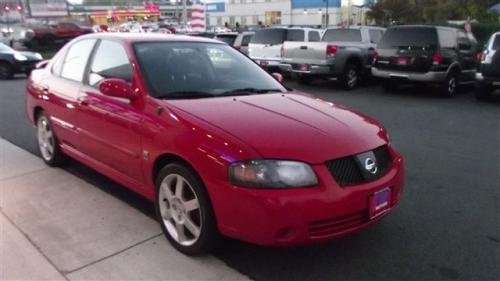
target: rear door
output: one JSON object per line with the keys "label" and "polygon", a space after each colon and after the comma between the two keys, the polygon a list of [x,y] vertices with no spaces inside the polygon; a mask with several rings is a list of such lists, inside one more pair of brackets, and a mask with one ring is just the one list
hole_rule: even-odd
{"label": "rear door", "polygon": [[73,43],[65,53],[55,58],[55,62],[52,67],[50,83],[47,82],[43,87],[44,94],[43,98],[47,103],[47,111],[50,115],[49,117],[52,124],[61,144],[76,150],[80,150],[81,146],[81,141],[79,127],[77,120],[78,92],[82,86],[85,68],[96,40],[92,39],[86,39]]}
{"label": "rear door", "polygon": [[377,68],[381,69],[408,72],[428,72],[432,66],[432,59],[439,46],[437,32],[434,27],[395,27],[387,30],[380,41],[377,45],[377,49],[379,56],[376,64]]}

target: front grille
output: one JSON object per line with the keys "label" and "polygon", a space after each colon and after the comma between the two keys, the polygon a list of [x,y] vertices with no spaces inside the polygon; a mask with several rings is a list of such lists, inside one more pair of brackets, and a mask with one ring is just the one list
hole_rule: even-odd
{"label": "front grille", "polygon": [[349,186],[373,181],[383,176],[390,168],[392,161],[387,145],[385,145],[377,148],[372,151],[377,165],[377,172],[374,174],[369,174],[361,169],[365,169],[357,158],[364,153],[328,161],[325,164],[335,180],[340,186]]}
{"label": "front grille", "polygon": [[361,212],[341,217],[317,221],[309,222],[309,236],[312,238],[318,238],[328,236],[332,236],[356,227],[363,225],[369,221],[366,210]]}

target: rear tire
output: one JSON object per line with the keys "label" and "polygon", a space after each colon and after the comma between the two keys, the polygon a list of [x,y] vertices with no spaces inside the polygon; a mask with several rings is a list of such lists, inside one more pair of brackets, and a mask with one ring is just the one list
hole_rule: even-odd
{"label": "rear tire", "polygon": [[5,62],[0,62],[0,80],[5,80],[12,79],[14,75],[13,69],[11,65],[9,63]]}
{"label": "rear tire", "polygon": [[449,73],[445,80],[441,85],[440,87],[440,91],[443,96],[448,97],[450,98],[455,96],[457,92],[458,86],[459,85],[458,74],[455,72]]}
{"label": "rear tire", "polygon": [[492,86],[483,84],[480,84],[476,86],[475,92],[475,96],[477,100],[486,100],[492,97],[492,93],[494,90]]}
{"label": "rear tire", "polygon": [[187,255],[199,255],[207,253],[213,249],[218,245],[220,238],[215,217],[208,194],[202,182],[194,171],[187,166],[181,163],[171,163],[161,169],[156,179],[156,196],[155,205],[158,221],[160,222],[163,233],[174,248]]}
{"label": "rear tire", "polygon": [[67,159],[66,157],[60,149],[58,140],[52,128],[49,118],[42,110],[38,115],[36,119],[37,129],[37,137],[40,154],[43,161],[48,165],[52,167],[61,166]]}
{"label": "rear tire", "polygon": [[352,64],[347,64],[345,67],[344,72],[342,75],[341,79],[342,87],[346,90],[352,90],[359,86],[360,78],[360,71],[358,67],[356,65]]}

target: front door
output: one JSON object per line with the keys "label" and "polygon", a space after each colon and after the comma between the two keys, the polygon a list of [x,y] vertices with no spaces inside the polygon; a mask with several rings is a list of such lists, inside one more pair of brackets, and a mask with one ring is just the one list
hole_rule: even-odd
{"label": "front door", "polygon": [[90,157],[114,170],[139,182],[143,182],[141,139],[140,134],[142,118],[142,113],[130,103],[130,101],[103,95],[98,89],[99,82],[106,78],[120,78],[132,83],[132,69],[126,52],[121,43],[108,40],[103,40],[98,43],[93,59],[90,64],[87,82],[80,91],[79,98],[80,109],[77,117],[82,136],[82,151]]}

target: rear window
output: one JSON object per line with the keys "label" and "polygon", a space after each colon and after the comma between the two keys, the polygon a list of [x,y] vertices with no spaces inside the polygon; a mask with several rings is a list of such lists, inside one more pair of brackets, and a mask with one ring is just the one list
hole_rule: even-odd
{"label": "rear window", "polygon": [[286,41],[296,41],[301,42],[305,40],[305,32],[302,30],[288,30],[287,32]]}
{"label": "rear window", "polygon": [[238,35],[217,35],[215,39],[217,40],[225,43],[232,46],[234,43],[237,36]]}
{"label": "rear window", "polygon": [[438,43],[437,33],[435,28],[417,27],[411,27],[407,28],[396,28],[388,29],[377,46],[377,48],[382,49],[405,48],[429,48],[434,49],[437,47]]}
{"label": "rear window", "polygon": [[330,42],[333,41],[356,42],[362,42],[361,31],[357,29],[330,29],[328,30],[327,30],[323,37],[322,41]]}
{"label": "rear window", "polygon": [[284,42],[286,37],[286,29],[265,29],[261,30],[258,30],[255,34],[251,41],[251,43],[264,44],[280,44]]}
{"label": "rear window", "polygon": [[499,50],[500,48],[500,35],[496,35],[498,36],[495,36],[492,46],[492,49],[495,50]]}

